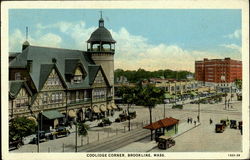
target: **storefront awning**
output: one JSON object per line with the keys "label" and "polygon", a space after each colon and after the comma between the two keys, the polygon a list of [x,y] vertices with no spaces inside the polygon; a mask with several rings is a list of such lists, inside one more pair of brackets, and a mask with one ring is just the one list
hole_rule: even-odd
{"label": "storefront awning", "polygon": [[110,105],[108,105],[107,108],[108,110],[112,110],[112,106]]}
{"label": "storefront awning", "polygon": [[100,108],[101,113],[102,112],[106,112],[107,110],[107,109],[103,104]]}
{"label": "storefront awning", "polygon": [[37,121],[35,117],[29,116],[31,117],[27,117],[27,119],[31,120],[37,123]]}
{"label": "storefront awning", "polygon": [[117,109],[117,106],[114,104],[112,104],[112,107],[113,109]]}
{"label": "storefront awning", "polygon": [[62,118],[65,116],[56,110],[52,110],[50,111],[46,111],[42,112],[42,115],[49,119],[50,120],[57,119],[58,118]]}
{"label": "storefront awning", "polygon": [[73,118],[76,117],[76,112],[74,110],[70,110],[68,113],[69,117]]}
{"label": "storefront awning", "polygon": [[189,93],[193,96],[197,96],[197,93],[193,92]]}
{"label": "storefront awning", "polygon": [[101,113],[100,109],[97,107],[93,107],[93,109],[92,109],[94,113]]}
{"label": "storefront awning", "polygon": [[65,109],[64,111],[60,111],[60,113],[65,114],[66,114],[66,113]]}

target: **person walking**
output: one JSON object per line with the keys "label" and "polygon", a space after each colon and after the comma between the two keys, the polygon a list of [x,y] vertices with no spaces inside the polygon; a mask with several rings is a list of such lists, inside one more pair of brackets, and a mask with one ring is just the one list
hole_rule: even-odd
{"label": "person walking", "polygon": [[210,117],[210,126],[213,122],[211,118]]}
{"label": "person walking", "polygon": [[196,126],[196,121],[194,121],[194,126]]}
{"label": "person walking", "polygon": [[197,117],[197,122],[199,122],[199,114]]}
{"label": "person walking", "polygon": [[190,122],[192,123],[192,118],[190,118]]}

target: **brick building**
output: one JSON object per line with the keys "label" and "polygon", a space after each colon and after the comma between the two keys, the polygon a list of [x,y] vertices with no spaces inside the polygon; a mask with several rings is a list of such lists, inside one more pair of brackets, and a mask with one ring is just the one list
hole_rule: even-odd
{"label": "brick building", "polygon": [[210,59],[204,58],[204,60],[202,61],[195,61],[195,80],[199,81],[202,84],[208,86],[216,86],[221,88],[225,87],[223,88],[233,87],[236,79],[242,80],[242,61],[235,60],[229,59],[231,58],[219,59]]}

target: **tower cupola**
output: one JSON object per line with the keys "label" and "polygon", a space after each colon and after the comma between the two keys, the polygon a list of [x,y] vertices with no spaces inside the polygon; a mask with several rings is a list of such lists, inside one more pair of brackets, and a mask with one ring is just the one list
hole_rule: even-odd
{"label": "tower cupola", "polygon": [[99,20],[99,26],[91,35],[87,42],[87,50],[90,51],[95,51],[110,52],[114,52],[115,46],[116,41],[113,39],[111,34],[108,29],[105,28],[104,23],[104,19],[102,18],[102,14],[101,12],[101,16]]}

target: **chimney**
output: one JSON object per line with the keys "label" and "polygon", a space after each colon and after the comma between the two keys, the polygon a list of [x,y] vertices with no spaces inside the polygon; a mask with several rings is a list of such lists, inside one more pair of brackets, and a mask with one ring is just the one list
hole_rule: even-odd
{"label": "chimney", "polygon": [[33,60],[27,60],[27,70],[30,74],[32,71],[32,66]]}

